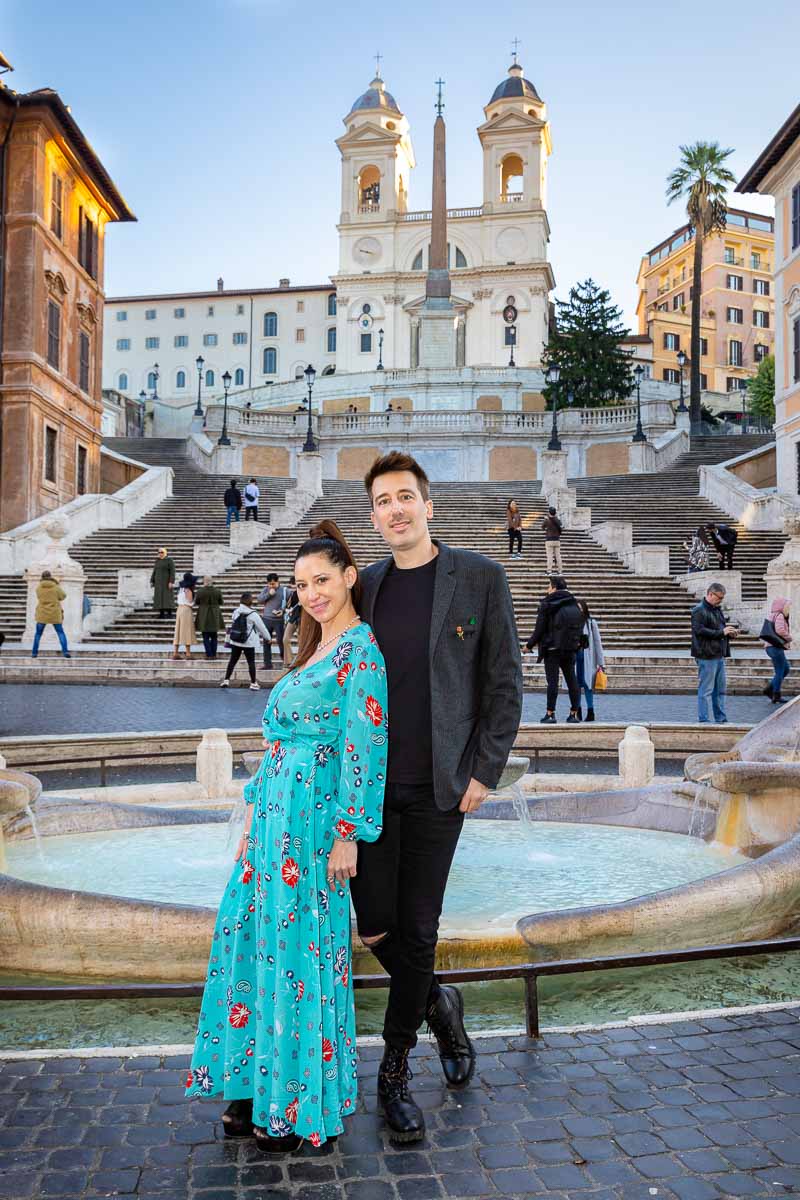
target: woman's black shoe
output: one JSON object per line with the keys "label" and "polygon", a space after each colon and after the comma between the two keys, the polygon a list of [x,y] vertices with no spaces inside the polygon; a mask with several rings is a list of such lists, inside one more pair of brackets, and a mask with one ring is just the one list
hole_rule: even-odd
{"label": "woman's black shoe", "polygon": [[292,1134],[281,1136],[270,1136],[265,1128],[253,1125],[253,1131],[257,1148],[264,1154],[287,1154],[295,1152],[302,1146],[303,1139],[300,1135]]}
{"label": "woman's black shoe", "polygon": [[226,1138],[240,1138],[253,1136],[253,1122],[252,1118],[253,1100],[234,1100],[224,1112],[222,1118],[224,1133]]}
{"label": "woman's black shoe", "polygon": [[786,702],[786,699],[782,697],[781,693],[775,693],[772,697],[773,704],[782,704]]}
{"label": "woman's black shoe", "polygon": [[773,691],[772,684],[770,683],[765,686],[762,690],[762,694],[767,697],[771,699],[773,698]]}
{"label": "woman's black shoe", "polygon": [[592,706],[591,708],[587,708],[587,711],[585,719],[586,722],[595,722],[595,712]]}
{"label": "woman's black shoe", "polygon": [[378,1075],[377,1099],[389,1129],[390,1141],[408,1143],[421,1140],[425,1133],[425,1123],[423,1113],[412,1097],[408,1087],[412,1074],[408,1066],[408,1050],[387,1045],[384,1052]]}

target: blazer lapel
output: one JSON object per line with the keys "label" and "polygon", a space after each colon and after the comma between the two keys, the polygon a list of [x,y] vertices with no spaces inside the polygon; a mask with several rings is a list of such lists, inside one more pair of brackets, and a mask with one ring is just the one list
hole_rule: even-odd
{"label": "blazer lapel", "polygon": [[431,622],[429,650],[431,663],[456,587],[456,575],[455,558],[449,547],[443,543],[436,541],[439,552],[439,561],[436,572]]}
{"label": "blazer lapel", "polygon": [[374,612],[378,593],[392,562],[392,558],[388,557],[375,565],[374,572],[365,591],[361,606],[363,610],[360,614],[365,621],[371,626],[373,625]]}

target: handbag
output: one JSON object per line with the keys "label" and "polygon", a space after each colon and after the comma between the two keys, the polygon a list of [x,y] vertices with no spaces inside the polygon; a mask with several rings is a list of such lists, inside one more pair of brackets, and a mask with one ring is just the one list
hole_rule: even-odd
{"label": "handbag", "polygon": [[787,643],[777,634],[773,621],[769,619],[765,619],[762,625],[759,637],[771,646],[780,649],[785,649]]}
{"label": "handbag", "polygon": [[608,679],[606,672],[602,667],[598,667],[595,675],[594,690],[600,691],[604,691],[607,689]]}

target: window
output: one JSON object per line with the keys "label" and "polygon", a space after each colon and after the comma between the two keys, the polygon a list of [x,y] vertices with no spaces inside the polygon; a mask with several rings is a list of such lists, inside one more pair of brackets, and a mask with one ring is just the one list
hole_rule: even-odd
{"label": "window", "polygon": [[156,319],[157,315],[157,309],[145,309],[145,320],[150,321]]}
{"label": "window", "polygon": [[210,369],[205,372],[205,387],[211,387],[215,386],[215,375],[214,370]]}
{"label": "window", "polygon": [[145,350],[158,350],[160,346],[160,337],[147,337],[145,340]]}
{"label": "window", "polygon": [[263,325],[263,333],[264,337],[276,337],[278,334],[278,318],[276,312],[268,312],[264,314]]}
{"label": "window", "polygon": [[239,331],[233,333],[233,345],[246,345],[248,341],[248,333]]}
{"label": "window", "polygon": [[700,348],[701,356],[707,356],[708,352],[708,341],[706,337],[700,337]]}
{"label": "window", "polygon": [[244,315],[245,309],[244,304],[236,304],[236,315],[240,316]]}
{"label": "window", "polygon": [[738,275],[728,274],[726,284],[727,288],[730,290],[743,291],[743,277]]}
{"label": "window", "polygon": [[772,232],[774,231],[773,221],[766,219],[761,219],[750,217],[748,221],[749,228]]}
{"label": "window", "polygon": [[700,386],[701,390],[707,390],[708,386],[707,375],[704,373],[700,373]]}
{"label": "window", "polygon": [[337,298],[335,293],[328,294],[327,303],[327,315],[330,317],[337,315]]}
{"label": "window", "polygon": [[301,343],[305,342],[305,328],[296,328],[296,337],[295,339],[297,343]]}
{"label": "window", "polygon": [[218,345],[218,334],[207,333],[203,335],[203,346],[208,347],[212,347]]}
{"label": "window", "polygon": [[731,247],[725,247],[724,254],[724,264],[733,265],[736,259],[735,248]]}
{"label": "window", "polygon": [[663,302],[658,304],[657,311],[664,312],[669,311],[669,306],[667,302]]}
{"label": "window", "polygon": [[664,349],[676,352],[680,350],[680,334],[667,332],[663,336],[663,347]]}
{"label": "window", "polygon": [[189,339],[188,335],[174,335],[174,348],[187,348],[189,344]]}
{"label": "window", "polygon": [[762,343],[754,343],[754,359],[755,363],[759,363],[769,355],[769,346]]}
{"label": "window", "polygon": [[743,309],[736,307],[728,307],[726,310],[726,319],[728,323],[743,324]]}
{"label": "window", "polygon": [[680,383],[680,374],[679,370],[672,368],[665,368],[663,371],[663,381],[671,383]]}
{"label": "window", "polygon": [[117,351],[129,351],[131,347],[131,340],[127,338],[121,338],[116,340],[116,347]]}
{"label": "window", "polygon": [[78,260],[80,264],[92,278],[97,279],[98,271],[98,234],[96,224],[90,220],[82,207],[79,208],[78,225],[79,238],[78,247]]}
{"label": "window", "polygon": [[746,226],[747,222],[745,217],[739,214],[728,211],[726,214],[726,223],[730,225]]}
{"label": "window", "polygon": [[753,322],[754,326],[765,329],[770,327],[770,315],[768,311],[764,310],[754,310],[753,315]]}
{"label": "window", "polygon": [[360,353],[372,353],[372,333],[360,333]]}
{"label": "window", "polygon": [[86,491],[87,455],[87,448],[79,444],[77,448],[77,467],[76,471],[77,495],[84,495]]}
{"label": "window", "polygon": [[147,386],[149,390],[155,392],[157,388],[157,377],[156,372],[152,371],[148,373],[147,380]]}
{"label": "window", "polygon": [[116,313],[116,320],[119,322],[123,322],[127,321],[128,317],[127,311],[123,310],[118,310]]}
{"label": "window", "polygon": [[741,367],[743,364],[743,345],[740,340],[732,339],[729,343],[729,348],[728,365]]}
{"label": "window", "polygon": [[234,379],[234,385],[238,387],[244,386],[244,368],[237,368],[235,372]]}
{"label": "window", "polygon": [[48,304],[48,330],[47,361],[56,371],[60,369],[61,316],[61,309],[57,303],[51,300]]}
{"label": "window", "polygon": [[46,481],[54,484],[57,483],[57,430],[50,426],[45,426],[45,442],[44,473]]}
{"label": "window", "polygon": [[423,270],[423,251],[419,250],[412,263],[411,271]]}
{"label": "window", "polygon": [[296,310],[299,314],[304,312],[304,300],[298,299],[296,302]]}
{"label": "window", "polygon": [[214,317],[215,313],[214,306],[210,304],[207,308],[207,317]]}
{"label": "window", "polygon": [[769,296],[770,294],[770,283],[768,280],[758,279],[753,279],[753,290],[756,295]]}
{"label": "window", "polygon": [[264,348],[263,357],[263,374],[277,374],[277,350],[273,347]]}
{"label": "window", "polygon": [[123,392],[127,390],[129,385],[128,377],[127,373],[122,372],[119,376],[118,381],[118,390]]}
{"label": "window", "polygon": [[793,187],[791,195],[791,246],[794,251],[800,244],[800,182]]}
{"label": "window", "polygon": [[672,297],[672,306],[673,310],[677,310],[685,306],[685,294],[681,292]]}
{"label": "window", "polygon": [[455,268],[467,268],[467,261],[465,256],[461,250],[456,246],[455,255]]}
{"label": "window", "polygon": [[793,382],[800,382],[800,318],[798,318],[793,321],[792,329],[793,333]]}
{"label": "window", "polygon": [[761,268],[761,253],[753,251],[751,254],[750,263],[751,269],[757,270]]}
{"label": "window", "polygon": [[185,319],[185,308],[181,307],[173,309],[173,314],[175,319]]}
{"label": "window", "polygon": [[728,393],[743,391],[747,389],[747,380],[737,377],[726,377],[726,389]]}
{"label": "window", "polygon": [[330,327],[327,331],[327,353],[334,353],[336,350],[336,342],[337,332],[335,327]]}
{"label": "window", "polygon": [[53,172],[51,176],[51,204],[50,227],[55,236],[62,240],[63,234],[63,181],[57,173]]}
{"label": "window", "polygon": [[79,335],[79,386],[81,390],[87,393],[90,391],[90,340],[89,335],[85,332],[81,331]]}

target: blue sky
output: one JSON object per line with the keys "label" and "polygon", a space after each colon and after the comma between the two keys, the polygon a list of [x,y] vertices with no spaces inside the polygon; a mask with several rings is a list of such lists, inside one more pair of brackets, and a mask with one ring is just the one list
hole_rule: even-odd
{"label": "blue sky", "polygon": [[[683,212],[664,203],[665,177],[677,160],[679,144],[702,139],[734,147],[731,169],[741,175],[796,104],[797,9],[794,0],[776,0],[764,9],[736,0],[717,6],[679,0],[654,6],[616,0],[545,5],[509,0],[496,7],[472,0],[454,5],[408,0],[402,5],[296,3],[291,0],[143,0],[127,5],[85,0],[77,7],[55,0],[0,0],[0,49],[17,69],[4,80],[20,91],[51,85],[63,96],[138,217],[138,224],[109,228],[105,277],[108,295],[213,288],[220,274],[228,287],[272,286],[284,275],[299,284],[323,281],[336,270],[340,156],[334,143],[351,103],[370,83],[378,50],[386,83],[410,121],[418,164],[411,183],[410,207],[429,207],[434,79],[445,78],[448,131],[448,201],[451,206],[481,203],[481,155],[476,130],[493,89],[507,72],[512,37],[520,37],[520,62],[548,106],[554,146],[549,179],[550,253],[560,298],[576,280],[591,275],[610,290],[632,325],[639,255],[682,222]],[[769,201],[755,197],[751,207],[770,212]]]}

